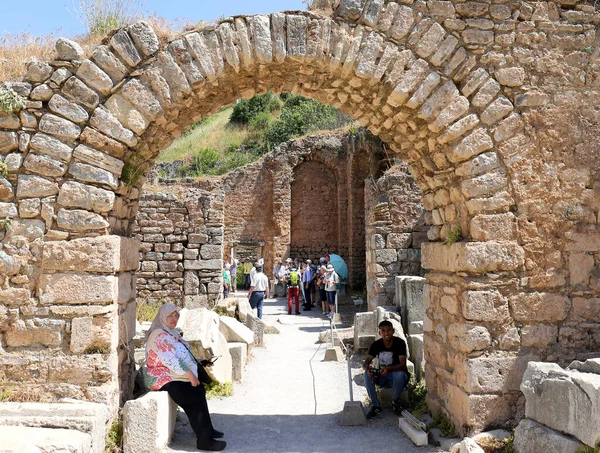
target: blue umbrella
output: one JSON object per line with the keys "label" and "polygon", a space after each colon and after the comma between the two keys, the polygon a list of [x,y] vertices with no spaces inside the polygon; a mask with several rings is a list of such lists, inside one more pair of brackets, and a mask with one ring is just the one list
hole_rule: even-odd
{"label": "blue umbrella", "polygon": [[345,262],[339,255],[335,254],[330,254],[330,264],[332,264],[336,272],[340,277],[340,278],[344,280],[348,278],[348,268]]}

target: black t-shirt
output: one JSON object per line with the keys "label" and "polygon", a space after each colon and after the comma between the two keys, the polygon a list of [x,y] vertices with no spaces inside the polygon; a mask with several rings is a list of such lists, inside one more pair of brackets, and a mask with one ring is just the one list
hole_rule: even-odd
{"label": "black t-shirt", "polygon": [[399,364],[399,356],[407,356],[407,352],[406,343],[400,338],[394,336],[391,347],[386,347],[382,338],[373,342],[369,349],[368,355],[379,359],[379,367],[387,366],[391,366]]}

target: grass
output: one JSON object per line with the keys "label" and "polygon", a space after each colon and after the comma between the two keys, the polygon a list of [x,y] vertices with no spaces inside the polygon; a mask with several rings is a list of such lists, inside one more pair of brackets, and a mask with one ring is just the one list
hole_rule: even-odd
{"label": "grass", "polygon": [[140,322],[149,321],[153,321],[158,313],[159,308],[163,305],[163,302],[161,301],[154,302],[143,299],[138,299],[136,302],[136,319]]}
{"label": "grass", "polygon": [[122,452],[123,442],[123,425],[122,420],[116,420],[112,425],[107,428],[105,439],[105,453],[118,453]]}
{"label": "grass", "polygon": [[229,124],[229,120],[233,107],[230,106],[213,115],[208,117],[196,125],[190,132],[186,133],[167,148],[162,151],[157,160],[160,162],[172,162],[176,160],[185,160],[193,153],[202,148],[207,148],[213,150],[222,155],[229,149],[233,148],[237,148],[246,140],[249,135],[247,128],[242,126],[233,126]]}
{"label": "grass", "polygon": [[415,384],[409,384],[408,390],[409,410],[414,416],[418,417],[427,411],[426,399],[427,391],[426,385],[424,380],[422,380]]}
{"label": "grass", "polygon": [[462,230],[460,225],[456,225],[454,228],[449,231],[447,238],[445,241],[445,245],[449,247],[456,242],[461,240],[462,238]]}
{"label": "grass", "polygon": [[579,447],[576,451],[576,453],[599,453],[600,451],[600,447],[593,448],[586,445],[583,445],[585,446]]}
{"label": "grass", "polygon": [[222,384],[217,382],[213,382],[209,384],[203,384],[206,391],[206,395],[207,399],[218,398],[222,398],[226,397],[233,396],[234,393],[233,388],[233,384],[230,382],[226,382]]}
{"label": "grass", "polygon": [[47,61],[52,60],[54,52],[54,45],[56,38],[53,34],[42,37],[36,37],[25,32],[16,34],[7,33],[0,36],[0,81],[21,81],[29,62],[34,60]]}
{"label": "grass", "polygon": [[457,432],[456,434],[455,428],[452,422],[449,417],[445,413],[441,411],[435,415],[431,427],[439,429],[442,436],[446,438],[453,438],[457,437]]}

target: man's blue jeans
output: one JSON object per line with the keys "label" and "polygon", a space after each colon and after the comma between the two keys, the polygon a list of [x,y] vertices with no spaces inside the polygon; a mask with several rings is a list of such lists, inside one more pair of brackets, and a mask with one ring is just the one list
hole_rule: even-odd
{"label": "man's blue jeans", "polygon": [[250,297],[249,302],[252,309],[256,308],[257,310],[257,317],[262,320],[262,312],[263,304],[265,293],[264,291],[253,291]]}
{"label": "man's blue jeans", "polygon": [[408,383],[408,375],[403,371],[396,371],[389,373],[385,376],[380,376],[374,379],[365,371],[364,376],[365,384],[367,392],[373,406],[380,406],[380,402],[377,398],[376,385],[383,388],[393,388],[393,400],[396,401],[399,399],[402,392]]}

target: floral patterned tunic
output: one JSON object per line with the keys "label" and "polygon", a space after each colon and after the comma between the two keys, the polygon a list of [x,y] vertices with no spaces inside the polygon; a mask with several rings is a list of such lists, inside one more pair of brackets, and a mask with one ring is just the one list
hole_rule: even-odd
{"label": "floral patterned tunic", "polygon": [[190,381],[187,377],[183,376],[187,371],[191,370],[197,376],[197,364],[196,360],[190,351],[178,340],[170,334],[161,329],[156,329],[150,336],[147,343],[146,349],[147,371],[145,381],[147,388],[151,390],[158,390],[166,384],[174,380],[181,381]]}

